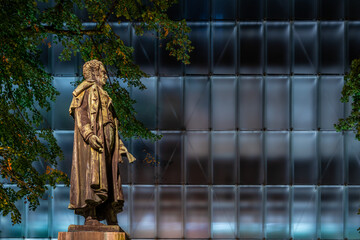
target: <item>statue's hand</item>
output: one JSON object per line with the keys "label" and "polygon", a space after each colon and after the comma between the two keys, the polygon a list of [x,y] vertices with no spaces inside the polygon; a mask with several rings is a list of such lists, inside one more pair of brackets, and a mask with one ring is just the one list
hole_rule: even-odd
{"label": "statue's hand", "polygon": [[92,135],[89,139],[89,143],[92,148],[101,153],[103,150],[103,148],[101,140],[94,134],[95,135]]}

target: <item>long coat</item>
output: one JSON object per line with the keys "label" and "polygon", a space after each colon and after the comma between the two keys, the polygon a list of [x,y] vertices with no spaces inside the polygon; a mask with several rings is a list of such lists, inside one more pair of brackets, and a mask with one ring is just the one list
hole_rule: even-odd
{"label": "long coat", "polygon": [[[70,115],[74,117],[75,122],[71,177],[70,200],[69,209],[74,209],[76,214],[85,216],[85,211],[90,207],[96,206],[98,220],[103,220],[110,207],[115,214],[122,211],[123,203],[124,199],[121,185],[121,181],[118,166],[122,159],[121,155],[125,153],[130,163],[136,160],[128,151],[118,136],[118,121],[115,114],[109,114],[113,107],[111,99],[103,89],[93,81],[83,81],[74,91],[71,105],[69,111]],[[96,134],[104,144],[108,136],[104,133],[104,114],[107,114],[113,121],[116,129],[113,150],[109,157],[106,151],[99,152],[90,147],[89,142],[90,135]]]}

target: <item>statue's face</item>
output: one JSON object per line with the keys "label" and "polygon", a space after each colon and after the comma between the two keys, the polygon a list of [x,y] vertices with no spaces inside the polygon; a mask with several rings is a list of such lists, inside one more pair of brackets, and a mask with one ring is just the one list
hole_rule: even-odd
{"label": "statue's face", "polygon": [[101,85],[105,85],[107,79],[108,79],[105,68],[101,65],[99,69],[99,72],[98,81]]}

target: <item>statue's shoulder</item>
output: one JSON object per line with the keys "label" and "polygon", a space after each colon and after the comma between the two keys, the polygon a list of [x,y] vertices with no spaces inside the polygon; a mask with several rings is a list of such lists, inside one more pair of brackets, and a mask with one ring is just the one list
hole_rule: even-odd
{"label": "statue's shoulder", "polygon": [[95,86],[94,82],[84,81],[73,91],[73,96],[76,97],[78,96],[89,88],[93,88]]}

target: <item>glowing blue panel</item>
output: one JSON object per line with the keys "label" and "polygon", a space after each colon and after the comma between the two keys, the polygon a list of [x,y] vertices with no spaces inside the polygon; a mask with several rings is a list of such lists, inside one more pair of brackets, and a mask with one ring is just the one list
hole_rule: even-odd
{"label": "glowing blue panel", "polygon": [[319,152],[321,168],[320,179],[321,184],[326,185],[331,185],[344,184],[344,169],[343,146],[343,134],[336,132],[320,132],[319,137],[320,137],[319,142]]}
{"label": "glowing blue panel", "polygon": [[75,222],[76,216],[73,210],[68,210],[70,189],[69,187],[61,186],[57,186],[57,188],[53,190],[53,224],[52,229],[53,231],[51,236],[55,238],[57,238],[58,234],[58,232],[67,232],[68,226],[71,224],[78,224]]}
{"label": "glowing blue panel", "polygon": [[215,130],[232,130],[236,129],[236,77],[214,77],[210,80],[212,80],[212,85],[211,92],[212,99],[211,103],[212,103],[211,109],[212,129]]}
{"label": "glowing blue panel", "polygon": [[208,20],[210,17],[210,1],[208,0],[199,0],[195,1],[191,0],[185,0],[185,7],[186,19],[189,20]]}
{"label": "glowing blue panel", "polygon": [[290,167],[289,144],[289,132],[266,132],[265,138],[266,158],[266,172],[267,170],[266,178],[267,176],[266,183],[269,185],[284,185],[290,183]]}
{"label": "glowing blue panel", "polygon": [[360,188],[359,186],[349,187],[348,190],[348,206],[346,210],[348,214],[346,221],[345,233],[346,233],[345,237],[349,239],[359,239],[359,232],[356,230],[358,229],[360,225],[360,221],[359,216],[357,213],[360,207]]}
{"label": "glowing blue panel", "polygon": [[360,18],[359,18],[360,6],[360,2],[357,0],[348,0],[348,4],[347,15],[349,19],[354,20],[359,20]]}
{"label": "glowing blue panel", "polygon": [[189,184],[207,184],[211,182],[210,174],[209,172],[210,168],[209,163],[209,133],[205,132],[187,132],[185,140],[185,159],[186,177],[185,181]]}
{"label": "glowing blue panel", "polygon": [[187,130],[205,130],[209,129],[209,123],[210,91],[210,80],[206,77],[187,77],[185,80],[185,108],[184,125]]}
{"label": "glowing blue panel", "polygon": [[320,4],[319,6],[320,10],[320,18],[326,20],[337,20],[342,19],[344,18],[345,8],[345,1],[341,0],[319,0]]}
{"label": "glowing blue panel", "polygon": [[317,191],[316,187],[310,186],[297,186],[293,188],[292,218],[291,222],[292,234],[295,239],[316,239],[317,221]]}
{"label": "glowing blue panel", "polygon": [[132,201],[132,207],[131,230],[131,234],[132,238],[154,238],[156,235],[156,228],[155,209],[156,205],[155,201],[156,191],[154,186],[133,186]]}
{"label": "glowing blue panel", "polygon": [[159,197],[158,232],[158,237],[163,238],[183,238],[183,225],[182,202],[182,194],[183,190],[181,186],[159,186]]}
{"label": "glowing blue panel", "polygon": [[243,20],[259,20],[263,19],[264,15],[264,6],[265,4],[263,0],[238,0],[239,8],[239,18]]}
{"label": "glowing blue panel", "polygon": [[238,217],[238,229],[240,239],[251,238],[262,238],[263,236],[263,186],[239,186],[238,189],[238,208],[239,212]]}
{"label": "glowing blue panel", "polygon": [[119,225],[125,232],[130,233],[130,213],[131,213],[129,209],[130,209],[130,205],[131,203],[129,197],[130,191],[130,187],[127,185],[122,185],[122,187],[124,198],[124,202],[123,211],[117,215],[117,217]]}
{"label": "glowing blue panel", "polygon": [[[41,199],[39,199],[40,204],[36,210],[37,211],[28,211],[27,226],[27,231],[26,236],[29,237],[42,237],[44,238],[49,236],[48,229],[49,231],[49,202],[52,196],[50,195],[50,191],[48,190],[43,196]],[[68,209],[63,209],[66,210]]]}
{"label": "glowing blue panel", "polygon": [[211,148],[212,152],[213,176],[213,184],[236,184],[237,179],[236,178],[237,174],[236,163],[237,162],[236,155],[237,146],[236,145],[236,132],[213,132],[211,142],[212,146]]}
{"label": "glowing blue panel", "polygon": [[132,46],[134,50],[133,56],[136,64],[140,65],[140,69],[146,73],[150,75],[155,75],[156,72],[155,67],[155,57],[156,53],[155,51],[157,43],[156,34],[154,31],[146,31],[142,36],[138,36],[135,34],[135,30],[133,27],[132,32]]}
{"label": "glowing blue panel", "polygon": [[238,67],[240,74],[264,74],[264,38],[263,23],[254,22],[241,22],[239,25],[239,48],[240,53]]}
{"label": "glowing blue panel", "polygon": [[266,189],[267,194],[266,209],[265,228],[267,238],[290,238],[290,234],[289,230],[290,226],[289,221],[290,207],[289,187],[272,187],[268,186]]}
{"label": "glowing blue panel", "polygon": [[159,174],[158,178],[160,183],[165,184],[178,184],[184,182],[183,176],[184,174],[182,156],[183,149],[182,140],[182,134],[179,132],[172,132],[170,133],[166,132],[162,132],[163,138],[158,142],[159,150],[159,157],[158,162],[159,170]]}
{"label": "glowing blue panel", "polygon": [[154,142],[148,140],[138,139],[134,139],[132,146],[132,153],[137,160],[131,164],[132,173],[131,171],[132,179],[132,183],[139,184],[151,184],[155,183],[155,170],[157,163]]}
{"label": "glowing blue panel", "polygon": [[236,188],[233,186],[214,186],[212,190],[212,234],[213,238],[232,238],[236,237],[236,210],[235,212],[236,206],[235,196]]}
{"label": "glowing blue panel", "polygon": [[344,53],[345,47],[344,35],[345,37],[344,28],[344,22],[321,22],[320,35],[320,72],[323,74],[340,74],[344,73],[344,64],[345,56]]}
{"label": "glowing blue panel", "polygon": [[110,25],[115,33],[116,34],[119,36],[126,46],[130,46],[130,39],[131,31],[130,24],[128,23],[119,23],[121,24],[115,23],[111,23]]}
{"label": "glowing blue panel", "polygon": [[291,127],[295,130],[317,130],[317,111],[318,113],[317,105],[317,77],[312,77],[298,76],[292,78],[292,102],[291,121],[292,119]]}
{"label": "glowing blue panel", "polygon": [[318,182],[318,177],[317,144],[317,136],[316,132],[305,132],[295,131],[291,133],[291,152],[292,156],[293,168],[293,184],[298,184],[303,185],[307,184],[316,185]]}
{"label": "glowing blue panel", "polygon": [[236,74],[236,32],[237,34],[236,27],[236,22],[220,22],[222,23],[215,22],[212,26],[212,30],[213,32],[212,37],[213,45],[212,43],[213,59],[212,61],[213,65],[213,74]]}
{"label": "glowing blue panel", "polygon": [[239,106],[238,112],[239,128],[242,130],[261,130],[263,127],[263,78],[259,77],[251,76],[247,77],[244,76],[239,78],[238,103],[238,108]]}
{"label": "glowing blue panel", "polygon": [[64,154],[64,160],[62,161],[58,161],[58,167],[56,168],[66,173],[70,178],[71,173],[72,159],[73,147],[74,135],[73,131],[68,131],[64,132],[60,131],[55,131],[54,135],[57,140],[57,142]]}
{"label": "glowing blue panel", "polygon": [[229,0],[225,1],[221,0],[212,0],[212,9],[211,13],[212,15],[212,19],[216,19],[223,20],[227,19],[231,20],[236,19],[236,9],[237,11],[236,4],[236,0]]}
{"label": "glowing blue panel", "polygon": [[159,103],[158,112],[158,125],[160,129],[164,130],[169,129],[169,130],[180,129],[183,127],[183,78],[178,77],[174,78],[168,77],[160,77],[159,80],[159,90],[158,97],[159,95],[158,105]]}
{"label": "glowing blue panel", "polygon": [[158,70],[159,75],[162,76],[177,76],[182,75],[183,71],[183,66],[180,60],[179,62],[175,57],[169,55],[170,50],[166,50],[166,45],[170,40],[168,39],[166,40],[159,40],[159,47],[158,49],[159,53],[157,54],[159,59]]}
{"label": "glowing blue panel", "polygon": [[289,127],[289,115],[290,117],[289,106],[290,102],[289,95],[289,78],[280,76],[272,77],[268,76],[270,77],[266,77],[265,84],[265,127],[270,130],[287,130]]}
{"label": "glowing blue panel", "polygon": [[295,19],[304,20],[315,20],[317,17],[317,1],[311,0],[292,0],[294,1],[293,5],[294,17]]}
{"label": "glowing blue panel", "polygon": [[61,93],[57,97],[54,105],[52,110],[53,114],[53,128],[57,130],[74,130],[74,122],[73,118],[69,114],[69,108],[73,97],[72,93],[75,88],[71,83],[75,81],[77,78],[67,77],[54,77],[54,87]]}
{"label": "glowing blue panel", "polygon": [[288,20],[290,17],[290,6],[291,2],[287,0],[267,0],[266,4],[267,8],[267,13],[266,18],[269,20]]}
{"label": "glowing blue panel", "polygon": [[294,53],[293,60],[294,58],[293,67],[293,72],[301,74],[316,74],[318,71],[318,50],[317,45],[318,39],[317,22],[295,22],[292,27],[293,27],[293,43]]}
{"label": "glowing blue panel", "polygon": [[185,238],[210,238],[210,227],[209,220],[210,216],[209,207],[209,194],[207,186],[187,186],[185,190],[186,190],[185,203]]}
{"label": "glowing blue panel", "polygon": [[269,74],[290,74],[290,41],[289,43],[290,35],[290,28],[288,23],[280,22],[268,22],[266,26],[267,26],[267,40],[266,44],[267,52],[267,61],[266,72]]}
{"label": "glowing blue panel", "polygon": [[205,22],[206,23],[196,22],[194,23],[188,23],[188,25],[191,29],[191,32],[189,34],[189,39],[191,40],[192,44],[195,48],[192,53],[190,53],[191,64],[185,66],[185,70],[186,74],[209,74],[210,58],[210,30],[209,23]]}
{"label": "glowing blue panel", "polygon": [[142,79],[143,84],[148,88],[142,91],[137,88],[133,88],[132,97],[136,100],[136,104],[134,104],[135,111],[137,112],[136,118],[142,122],[143,122],[146,127],[150,129],[154,129],[156,126],[156,105],[157,83],[157,78],[155,77],[149,77],[151,78],[146,78]]}
{"label": "glowing blue panel", "polygon": [[239,179],[239,184],[244,185],[260,185],[264,183],[264,170],[263,147],[263,132],[249,132],[245,131],[243,132],[239,132],[239,169],[240,167],[238,179]]}
{"label": "glowing blue panel", "polygon": [[348,167],[348,184],[360,185],[360,173],[359,175],[360,169],[360,155],[359,151],[360,147],[360,141],[359,141],[355,138],[355,134],[352,132],[346,132],[345,137],[346,144],[346,148]]}
{"label": "glowing blue panel", "polygon": [[77,62],[78,57],[79,59],[79,55],[78,53],[76,57],[72,55],[70,61],[61,61],[60,62],[59,57],[64,48],[60,43],[56,44],[53,42],[51,46],[51,56],[52,60],[51,62],[52,66],[51,68],[52,70],[52,74],[59,76],[74,76],[78,74],[79,74],[79,68]]}
{"label": "glowing blue panel", "polygon": [[[348,47],[347,52],[348,60],[347,58],[348,63],[346,65],[346,71],[348,72],[350,69],[350,64],[352,60],[359,58],[360,54],[360,44],[359,46],[360,38],[360,22],[349,22],[348,25],[348,36],[347,41]],[[358,13],[357,11],[357,15],[359,15]]]}
{"label": "glowing blue panel", "polygon": [[337,187],[332,186],[332,187],[320,187],[321,193],[321,200],[320,219],[321,239],[343,239],[343,226],[344,222],[343,213],[344,209],[343,196],[343,186]]}
{"label": "glowing blue panel", "polygon": [[320,117],[319,121],[321,129],[326,130],[334,130],[334,124],[340,119],[338,118],[343,118],[344,114],[344,104],[340,102],[341,95],[341,91],[343,84],[343,76],[321,76],[320,79],[319,89],[320,97],[320,112],[319,110]]}

